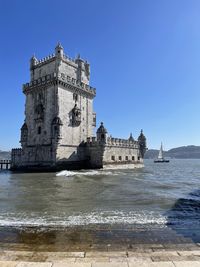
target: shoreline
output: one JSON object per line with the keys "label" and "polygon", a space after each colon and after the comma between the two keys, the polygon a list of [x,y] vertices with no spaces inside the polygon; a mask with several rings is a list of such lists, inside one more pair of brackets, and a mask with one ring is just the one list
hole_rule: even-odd
{"label": "shoreline", "polygon": [[157,247],[168,248],[171,246],[179,246],[188,247],[188,243],[192,246],[195,244],[200,244],[200,234],[198,228],[191,229],[185,228],[157,227],[153,226],[150,228],[136,228],[132,225],[100,225],[75,226],[62,228],[46,227],[0,227],[0,248],[6,250],[19,250],[40,252],[45,251],[52,252],[65,251],[111,251],[132,250],[132,248],[144,248],[153,246]]}

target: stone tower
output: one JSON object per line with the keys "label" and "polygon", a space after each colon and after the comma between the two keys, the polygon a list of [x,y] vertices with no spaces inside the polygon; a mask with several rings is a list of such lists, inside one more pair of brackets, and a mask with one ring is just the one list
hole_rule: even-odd
{"label": "stone tower", "polygon": [[89,85],[90,75],[90,64],[79,56],[75,59],[71,59],[65,55],[62,45],[58,44],[55,49],[55,54],[49,56],[39,61],[34,55],[30,61],[30,82],[23,86],[23,92],[26,96],[25,113],[25,121],[21,128],[21,148],[12,150],[11,159],[11,169],[16,170],[46,171],[52,170],[92,168],[138,168],[143,167],[143,159],[146,148],[146,138],[141,130],[138,140],[134,140],[132,133],[128,139],[114,138],[110,136],[102,121],[94,136],[94,129],[96,126],[96,115],[93,111],[93,100],[96,95],[96,90]]}
{"label": "stone tower", "polygon": [[18,164],[22,167],[30,166],[34,167],[41,166],[53,167],[59,164],[72,165],[78,163],[84,162],[85,158],[85,149],[80,145],[86,142],[88,136],[93,136],[93,131],[96,124],[96,115],[93,111],[93,100],[96,94],[95,89],[89,86],[90,74],[90,66],[88,62],[83,60],[79,56],[75,59],[71,59],[65,55],[62,45],[58,44],[55,49],[55,54],[49,56],[39,61],[34,55],[30,61],[30,82],[23,86],[23,91],[26,97],[25,112],[25,121],[21,129],[21,141],[22,150],[13,150],[12,157],[12,161],[14,165]]}

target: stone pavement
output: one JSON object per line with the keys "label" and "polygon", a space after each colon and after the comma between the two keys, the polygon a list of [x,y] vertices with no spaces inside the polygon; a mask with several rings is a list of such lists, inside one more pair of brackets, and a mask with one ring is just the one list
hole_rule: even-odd
{"label": "stone pavement", "polygon": [[28,251],[0,250],[0,267],[200,267],[200,244],[184,244],[176,245],[170,244],[165,246],[161,245],[147,246],[149,245],[134,245],[130,250],[124,251],[97,251],[75,252],[46,252]]}

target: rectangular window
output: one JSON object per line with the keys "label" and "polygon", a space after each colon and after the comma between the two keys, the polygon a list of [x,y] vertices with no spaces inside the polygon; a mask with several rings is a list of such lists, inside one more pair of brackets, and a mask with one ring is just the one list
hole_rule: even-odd
{"label": "rectangular window", "polygon": [[135,159],[135,157],[133,155],[132,158],[133,162]]}
{"label": "rectangular window", "polygon": [[128,156],[126,156],[126,160],[128,160]]}
{"label": "rectangular window", "polygon": [[111,156],[111,160],[115,161],[115,156]]}
{"label": "rectangular window", "polygon": [[138,155],[138,160],[140,160],[140,157]]}
{"label": "rectangular window", "polygon": [[78,100],[78,96],[75,92],[73,95],[73,101],[74,99],[76,103]]}
{"label": "rectangular window", "polygon": [[41,127],[39,125],[38,130],[38,134],[41,134]]}
{"label": "rectangular window", "polygon": [[122,159],[122,157],[120,155],[119,158],[120,162]]}

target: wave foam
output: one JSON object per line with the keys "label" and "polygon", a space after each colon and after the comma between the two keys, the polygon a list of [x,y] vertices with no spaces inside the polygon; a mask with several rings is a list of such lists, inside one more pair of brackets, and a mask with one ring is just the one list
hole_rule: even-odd
{"label": "wave foam", "polygon": [[66,177],[73,176],[89,176],[104,175],[113,175],[113,173],[111,172],[106,172],[102,170],[101,172],[101,170],[97,171],[96,170],[86,171],[70,171],[64,170],[56,174],[56,176],[68,176]]}
{"label": "wave foam", "polygon": [[126,213],[120,211],[112,212],[106,212],[100,211],[102,212],[94,212],[82,214],[76,214],[68,216],[64,214],[61,216],[51,216],[45,213],[43,217],[38,214],[31,214],[31,216],[27,216],[24,214],[9,214],[1,214],[0,219],[0,226],[4,226],[21,227],[60,227],[77,226],[93,224],[124,224],[147,225],[158,225],[162,226],[166,225],[167,221],[165,217],[159,214],[149,213],[150,214],[130,212]]}

